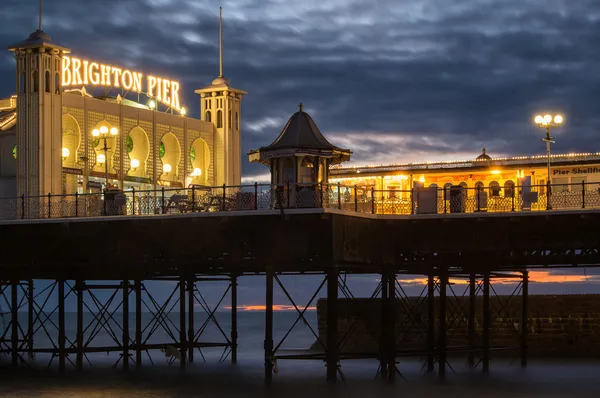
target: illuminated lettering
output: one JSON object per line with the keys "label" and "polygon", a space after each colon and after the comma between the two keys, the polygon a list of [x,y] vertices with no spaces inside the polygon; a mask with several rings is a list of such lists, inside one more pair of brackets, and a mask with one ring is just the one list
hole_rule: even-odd
{"label": "illuminated lettering", "polygon": [[181,110],[179,92],[180,86],[179,82],[154,76],[147,76],[145,80],[142,73],[122,68],[67,56],[64,56],[62,60],[62,86],[66,87],[87,85],[111,87],[122,87],[127,90],[139,93],[145,93],[149,97],[155,98],[160,102],[168,106],[177,110]]}
{"label": "illuminated lettering", "polygon": [[178,90],[179,92],[179,83],[175,81],[174,81],[172,82],[171,83],[171,106],[179,111],[180,107],[179,96]]}
{"label": "illuminated lettering", "polygon": [[162,84],[162,101],[167,104],[171,104],[171,101],[169,95],[170,85],[170,81],[165,79],[163,79]]}
{"label": "illuminated lettering", "polygon": [[136,92],[141,92],[142,90],[142,79],[143,75],[142,73],[134,72],[133,73],[133,86],[132,90]]}
{"label": "illuminated lettering", "polygon": [[120,76],[122,72],[122,69],[117,67],[112,67],[111,72],[112,72],[114,76],[113,85],[115,87],[120,87],[119,83],[120,79]]}
{"label": "illuminated lettering", "polygon": [[70,68],[71,61],[69,57],[63,57],[62,62],[62,85],[64,86],[68,86],[71,84],[71,80],[72,76]]}
{"label": "illuminated lettering", "polygon": [[122,86],[127,90],[131,90],[131,89],[133,85],[133,78],[132,73],[128,70],[124,70],[122,74]]}
{"label": "illuminated lettering", "polygon": [[102,64],[101,67],[101,85],[106,86],[110,86],[110,67]]}
{"label": "illuminated lettering", "polygon": [[148,97],[154,97],[154,89],[156,88],[157,82],[157,78],[152,76],[148,76],[147,87],[147,93]]}
{"label": "illuminated lettering", "polygon": [[91,84],[94,85],[100,85],[100,75],[98,71],[100,67],[98,63],[94,62],[91,62],[89,68],[89,79]]}
{"label": "illuminated lettering", "polygon": [[81,77],[80,68],[81,70],[81,60],[77,59],[78,58],[73,58],[72,61],[72,83],[78,85],[84,84],[83,83]]}
{"label": "illuminated lettering", "polygon": [[89,61],[84,60],[82,61],[83,63],[82,67],[83,69],[83,84],[87,85],[88,83],[89,85],[88,76],[88,69]]}

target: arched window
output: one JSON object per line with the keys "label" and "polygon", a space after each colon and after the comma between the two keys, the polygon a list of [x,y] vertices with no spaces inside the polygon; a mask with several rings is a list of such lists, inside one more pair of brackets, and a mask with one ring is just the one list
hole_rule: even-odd
{"label": "arched window", "polygon": [[45,73],[45,92],[47,93],[51,93],[51,82],[50,73],[51,72],[47,71]]}
{"label": "arched window", "polygon": [[235,126],[236,130],[238,130],[239,132],[240,128],[239,123],[239,119],[238,112],[235,112]]}
{"label": "arched window", "polygon": [[24,93],[26,92],[25,81],[26,83],[25,77],[23,73],[20,73],[19,76],[19,91],[20,93]]}
{"label": "arched window", "polygon": [[462,188],[461,194],[462,192],[463,197],[466,198],[468,197],[468,184],[466,182],[462,182],[458,185]]}
{"label": "arched window", "polygon": [[496,181],[492,181],[489,185],[489,193],[491,197],[496,197],[500,196],[500,186],[498,182]]}
{"label": "arched window", "polygon": [[60,77],[59,73],[56,73],[55,76],[55,83],[54,81],[55,92],[56,94],[60,94]]}
{"label": "arched window", "polygon": [[483,191],[484,187],[484,186],[483,182],[479,181],[477,183],[476,181],[475,187],[476,191]]}
{"label": "arched window", "polygon": [[218,110],[217,113],[217,128],[222,128],[223,126],[223,112],[220,110]]}
{"label": "arched window", "polygon": [[450,200],[450,188],[451,188],[453,184],[450,182],[448,182],[444,184],[443,188],[445,196],[445,200]]}
{"label": "arched window", "polygon": [[32,92],[38,92],[39,90],[39,80],[37,75],[37,71],[33,71],[31,75],[32,85]]}
{"label": "arched window", "polygon": [[507,180],[504,184],[504,196],[507,197],[513,197],[514,195],[514,190],[515,184],[513,181],[509,180]]}
{"label": "arched window", "polygon": [[211,112],[209,111],[208,110],[205,114],[205,120],[209,122],[211,122]]}

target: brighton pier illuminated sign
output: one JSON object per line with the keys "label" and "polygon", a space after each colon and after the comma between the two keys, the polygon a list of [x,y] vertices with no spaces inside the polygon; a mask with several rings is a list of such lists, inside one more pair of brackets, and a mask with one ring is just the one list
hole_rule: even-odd
{"label": "brighton pier illuminated sign", "polygon": [[121,68],[111,65],[107,65],[71,57],[64,56],[62,63],[62,87],[83,86],[99,86],[119,88],[138,93],[142,93],[180,112],[179,90],[180,86],[179,82],[148,75],[145,79],[142,73]]}

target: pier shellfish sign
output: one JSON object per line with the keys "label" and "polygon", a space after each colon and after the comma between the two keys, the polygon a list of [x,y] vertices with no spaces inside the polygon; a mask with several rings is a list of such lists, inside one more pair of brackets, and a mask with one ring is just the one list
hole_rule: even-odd
{"label": "pier shellfish sign", "polygon": [[72,57],[64,56],[62,62],[62,87],[95,86],[99,86],[119,88],[138,93],[142,93],[178,111],[180,110],[179,90],[180,86],[179,82],[159,77],[149,75],[145,77],[142,73],[122,68],[112,65],[108,65]]}

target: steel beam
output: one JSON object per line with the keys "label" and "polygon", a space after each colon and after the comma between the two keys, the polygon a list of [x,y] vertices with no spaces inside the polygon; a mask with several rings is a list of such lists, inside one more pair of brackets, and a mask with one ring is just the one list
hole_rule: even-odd
{"label": "steel beam", "polygon": [[468,347],[469,345],[468,362],[470,368],[473,368],[475,364],[475,352],[476,344],[475,340],[476,336],[475,322],[476,318],[476,281],[475,274],[471,274],[469,277],[469,303],[468,326]]}
{"label": "steel beam", "polygon": [[142,359],[142,319],[142,281],[136,278],[134,287],[135,291],[135,309],[136,317],[135,326],[136,356],[136,360],[135,360],[137,368],[141,367]]}
{"label": "steel beam", "polygon": [[65,370],[66,366],[66,355],[67,355],[65,347],[66,346],[65,323],[65,281],[61,278],[58,282],[58,316],[59,320],[58,331],[59,361],[59,370],[62,374]]}
{"label": "steel beam", "polygon": [[396,297],[396,276],[394,272],[389,275],[388,286],[388,318],[389,316],[388,325],[389,330],[388,333],[387,348],[388,356],[387,354],[388,366],[388,380],[393,383],[395,381],[396,371]]}
{"label": "steel beam", "polygon": [[195,333],[194,323],[195,321],[195,306],[194,289],[196,281],[194,275],[188,279],[187,285],[188,295],[188,360],[189,363],[193,363],[194,357],[194,345],[193,345]]}
{"label": "steel beam", "polygon": [[129,368],[129,340],[130,342],[129,333],[129,280],[123,280],[122,299],[123,300],[122,307],[122,337],[123,353],[122,351],[123,359],[123,370],[128,372]]}
{"label": "steel beam", "polygon": [[29,350],[28,355],[29,359],[33,359],[34,355],[33,353],[34,345],[34,291],[34,283],[32,279],[28,280],[27,292],[28,312],[28,322],[27,345]]}
{"label": "steel beam", "polygon": [[77,297],[76,312],[77,310],[77,319],[76,346],[77,351],[76,358],[76,366],[78,370],[82,370],[83,368],[84,345],[83,326],[83,312],[84,290],[84,282],[80,280],[75,281],[75,286]]}
{"label": "steel beam", "polygon": [[381,319],[380,342],[380,367],[381,377],[384,381],[388,379],[388,351],[389,329],[388,325],[389,317],[389,303],[388,298],[389,288],[388,290],[389,279],[386,273],[381,273],[381,280],[382,287],[381,292]]}
{"label": "steel beam", "polygon": [[522,367],[526,367],[528,358],[527,359],[528,343],[528,303],[528,271],[524,271],[522,274],[522,303],[521,326],[521,363]]}
{"label": "steel beam", "polygon": [[19,280],[13,280],[11,284],[11,346],[12,366],[16,368],[18,365],[19,354],[18,353],[19,328],[18,319],[18,294]]}
{"label": "steel beam", "polygon": [[447,273],[443,272],[439,279],[439,306],[438,339],[438,348],[439,352],[438,367],[438,373],[440,378],[445,378],[446,370],[447,354],[446,350],[447,340],[447,299],[446,294],[448,279]]}
{"label": "steel beam", "polygon": [[327,353],[326,351],[327,381],[329,382],[336,383],[339,357],[338,332],[338,270],[332,267],[327,274]]}
{"label": "steel beam", "polygon": [[231,278],[231,341],[231,363],[236,365],[237,361],[238,330],[237,321],[237,275],[232,273]]}
{"label": "steel beam", "polygon": [[427,340],[427,350],[428,354],[427,359],[427,372],[434,372],[435,357],[434,355],[436,350],[435,343],[435,301],[434,303],[435,295],[435,285],[434,276],[431,270],[428,276],[428,290],[427,294],[428,308],[428,317]]}
{"label": "steel beam", "polygon": [[186,365],[186,356],[188,347],[186,341],[186,280],[184,276],[182,275],[179,282],[179,334],[180,344],[180,350],[181,356],[180,365],[183,369]]}
{"label": "steel beam", "polygon": [[483,323],[482,340],[483,358],[482,362],[483,368],[483,372],[489,372],[490,335],[491,323],[490,300],[490,276],[489,271],[484,272],[483,285]]}
{"label": "steel beam", "polygon": [[272,381],[273,363],[273,285],[273,272],[271,268],[266,271],[266,287],[265,291],[266,295],[265,302],[265,336],[264,345],[265,367],[265,382],[267,386],[270,386]]}

